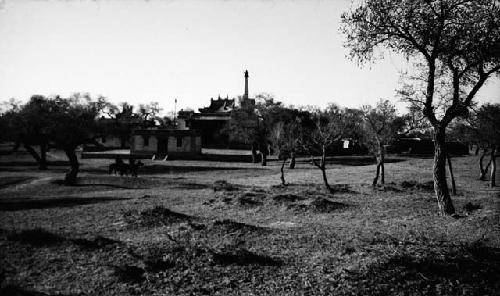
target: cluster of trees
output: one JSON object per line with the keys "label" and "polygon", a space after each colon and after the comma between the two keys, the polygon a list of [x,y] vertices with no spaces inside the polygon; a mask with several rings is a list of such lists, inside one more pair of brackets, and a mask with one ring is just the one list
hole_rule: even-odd
{"label": "cluster of trees", "polygon": [[[267,95],[260,98],[255,107],[234,109],[231,120],[226,127],[226,133],[234,140],[244,141],[252,146],[252,153],[256,163],[259,152],[262,165],[266,165],[266,158],[272,149],[278,154],[281,161],[281,182],[286,186],[285,173],[285,166],[288,160],[290,169],[296,168],[296,154],[309,155],[311,163],[319,169],[326,189],[333,193],[334,191],[327,178],[327,157],[334,155],[332,146],[342,140],[358,142],[374,155],[377,162],[372,186],[385,185],[385,172],[384,163],[387,146],[395,140],[416,130],[427,130],[432,135],[435,131],[433,126],[419,117],[420,108],[411,105],[408,114],[398,115],[395,107],[389,100],[381,100],[374,106],[365,105],[360,108],[344,108],[334,104],[322,109],[312,107],[302,108],[287,107]],[[78,146],[86,144],[100,145],[95,139],[107,135],[115,135],[125,140],[130,137],[132,128],[138,123],[143,127],[156,126],[171,127],[168,122],[162,124],[158,115],[159,109],[157,104],[144,105],[139,108],[139,112],[134,113],[132,106],[125,103],[115,106],[102,97],[94,99],[87,95],[76,94],[69,98],[34,96],[25,104],[18,104],[12,101],[9,108],[0,117],[1,140],[14,141],[16,147],[23,146],[38,161],[40,169],[47,169],[46,153],[50,146],[63,150],[66,154],[71,167],[65,178],[67,184],[75,184],[79,166],[78,160],[75,152]],[[495,186],[496,163],[495,158],[500,142],[500,104],[485,104],[479,107],[472,106],[447,127],[445,133],[451,139],[475,144],[483,151],[479,159],[480,179],[485,180],[487,170],[491,167],[490,186]],[[491,156],[485,168],[482,161],[488,152]],[[450,156],[444,149],[445,155],[452,175]]]}
{"label": "cluster of trees", "polygon": [[225,130],[230,139],[251,144],[252,149],[253,161],[257,162],[259,152],[262,165],[266,165],[267,156],[271,150],[275,150],[281,161],[281,182],[286,185],[284,173],[286,162],[290,159],[289,169],[293,169],[296,163],[295,158],[298,153],[309,156],[312,164],[321,170],[324,184],[329,191],[333,192],[326,176],[327,156],[331,156],[332,146],[342,140],[356,141],[368,148],[370,152],[377,156],[377,172],[372,185],[384,184],[384,163],[385,147],[407,128],[407,116],[398,116],[395,107],[387,100],[380,100],[375,107],[365,106],[359,109],[349,108],[344,108],[331,103],[327,108],[321,109],[313,107],[303,108],[286,107],[268,95],[257,102],[256,107],[238,108],[233,111],[232,118]]}
{"label": "cluster of trees", "polygon": [[500,72],[500,1],[484,0],[365,0],[357,7],[342,15],[342,32],[348,37],[345,45],[350,51],[351,58],[361,63],[373,60],[379,54],[373,55],[379,50],[388,50],[405,56],[415,63],[416,78],[413,82],[418,95],[409,99],[432,127],[435,147],[433,172],[434,186],[440,213],[444,215],[453,215],[455,211],[446,182],[446,165],[447,157],[445,141],[447,128],[456,117],[466,116],[475,96],[488,79]]}
{"label": "cluster of trees", "polygon": [[67,98],[57,96],[50,98],[39,95],[32,96],[28,102],[24,104],[11,100],[6,109],[0,116],[1,141],[10,141],[14,143],[14,151],[23,146],[33,157],[39,165],[39,169],[47,169],[47,152],[50,147],[63,150],[67,156],[70,164],[70,169],[65,178],[66,184],[75,184],[79,168],[79,164],[75,150],[80,146],[89,144],[99,146],[101,144],[95,139],[109,135],[119,136],[123,147],[130,137],[133,128],[151,126],[159,123],[164,126],[170,126],[170,120],[157,117],[160,110],[157,102],[145,105],[140,105],[137,113],[133,113],[133,107],[126,103],[122,103],[118,106],[114,105],[101,96],[94,99],[88,94],[77,93]]}
{"label": "cluster of trees", "polygon": [[[446,148],[445,138],[436,139],[436,132],[440,138],[448,134],[448,139],[468,144],[475,144],[483,150],[479,163],[481,174],[480,179],[484,181],[487,169],[491,166],[490,185],[495,186],[496,163],[495,158],[500,142],[500,104],[485,104],[479,108],[469,108],[455,119],[443,132],[439,131],[427,120],[422,120],[422,109],[417,105],[411,103],[407,114],[399,115],[394,105],[388,100],[380,100],[375,106],[365,105],[358,109],[352,108],[344,108],[332,103],[324,109],[310,107],[304,108],[287,107],[267,95],[256,103],[255,107],[237,108],[232,111],[232,118],[225,131],[231,139],[251,144],[253,161],[257,163],[259,154],[262,165],[266,165],[267,156],[273,149],[281,161],[281,183],[286,186],[284,170],[287,161],[290,160],[290,169],[295,168],[296,163],[295,158],[297,154],[310,156],[311,164],[320,169],[324,185],[329,192],[334,192],[328,181],[326,172],[327,166],[327,157],[334,156],[332,146],[339,141],[347,140],[358,143],[366,148],[377,159],[373,186],[383,186],[385,182],[385,172],[384,163],[387,146],[400,138],[410,136],[415,133],[428,135],[434,139],[435,153],[435,162],[440,162],[444,159],[442,163],[434,164],[434,175],[437,189],[435,195],[440,196],[443,191],[448,192],[448,185],[446,179],[446,163],[451,179],[452,193],[456,194],[455,182],[452,168],[450,152]],[[485,168],[483,164],[484,155],[489,151],[491,157]],[[436,177],[436,173],[444,175],[444,184]]]}

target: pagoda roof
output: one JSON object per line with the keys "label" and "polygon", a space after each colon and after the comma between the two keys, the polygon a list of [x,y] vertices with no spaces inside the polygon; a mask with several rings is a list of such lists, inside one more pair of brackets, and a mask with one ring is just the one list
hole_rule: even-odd
{"label": "pagoda roof", "polygon": [[227,98],[223,99],[219,97],[216,101],[212,97],[211,100],[210,106],[203,108],[199,109],[200,113],[229,113],[234,109],[235,105],[235,99],[229,99]]}

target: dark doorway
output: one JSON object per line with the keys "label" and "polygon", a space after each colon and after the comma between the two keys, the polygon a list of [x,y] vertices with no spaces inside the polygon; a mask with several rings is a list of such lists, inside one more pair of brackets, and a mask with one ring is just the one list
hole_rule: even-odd
{"label": "dark doorway", "polygon": [[157,148],[157,152],[160,154],[167,154],[168,152],[168,138],[159,138],[158,141]]}

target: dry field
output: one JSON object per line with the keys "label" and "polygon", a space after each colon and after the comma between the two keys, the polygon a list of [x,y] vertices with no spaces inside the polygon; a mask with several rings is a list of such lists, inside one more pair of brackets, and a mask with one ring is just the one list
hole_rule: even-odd
{"label": "dry field", "polygon": [[60,184],[66,168],[64,156],[51,153],[49,160],[53,162],[48,171],[38,171],[27,155],[20,153],[13,156],[0,156],[0,295],[500,295],[500,199],[498,190],[489,189],[486,182],[479,181],[475,156],[453,158],[459,194],[453,198],[460,217],[438,217],[436,204],[430,184],[432,158],[395,158],[386,167],[386,187],[374,189],[369,186],[375,167],[363,158],[334,158],[327,175],[338,191],[332,196],[322,190],[320,171],[306,162],[299,163],[296,170],[286,170],[287,187],[279,186],[279,164],[274,161],[267,168],[252,164],[185,161],[147,161],[138,178],[107,175],[106,160],[82,160],[79,185],[71,187]]}

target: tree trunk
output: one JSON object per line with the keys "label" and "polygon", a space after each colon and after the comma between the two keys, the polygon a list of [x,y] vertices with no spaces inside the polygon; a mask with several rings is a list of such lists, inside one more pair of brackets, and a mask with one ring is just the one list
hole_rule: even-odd
{"label": "tree trunk", "polygon": [[495,157],[496,150],[496,146],[493,146],[492,149],[491,154],[491,158],[490,162],[491,164],[490,183],[490,187],[495,187],[496,185],[496,179],[495,181],[496,175],[496,155]]}
{"label": "tree trunk", "polygon": [[16,141],[14,144],[14,145],[12,149],[12,153],[17,152],[21,144],[21,143],[20,141]]}
{"label": "tree trunk", "polygon": [[79,165],[77,157],[74,149],[67,149],[69,150],[65,150],[65,152],[69,160],[70,164],[70,171],[66,174],[65,179],[65,183],[68,185],[72,185],[76,184],[78,171],[79,169]]}
{"label": "tree trunk", "polygon": [[326,172],[326,149],[323,145],[322,150],[322,156],[320,166],[320,168],[322,172],[323,181],[325,186],[329,192],[329,193],[333,194],[334,192],[333,188],[332,188],[328,182]]}
{"label": "tree trunk", "polygon": [[32,146],[26,143],[23,144],[27,152],[31,154],[34,159],[35,159],[39,166],[39,169],[46,169],[46,164],[45,162],[35,150]]}
{"label": "tree trunk", "polygon": [[267,157],[266,153],[261,152],[261,164],[262,166],[266,166],[267,164]]}
{"label": "tree trunk", "polygon": [[385,159],[385,153],[383,144],[380,144],[380,158],[381,176],[381,185],[385,185],[385,169],[384,165]]}
{"label": "tree trunk", "polygon": [[290,160],[289,169],[294,169],[296,165],[296,158],[295,153],[293,150],[290,154]]}
{"label": "tree trunk", "polygon": [[376,174],[375,178],[374,178],[372,183],[373,187],[377,187],[375,186],[377,185],[380,174],[380,161],[378,157],[377,158],[376,170]]}
{"label": "tree trunk", "polygon": [[487,151],[487,148],[485,148],[479,159],[480,176],[479,179],[484,181],[485,180],[488,169],[491,163],[491,158],[490,160],[485,168],[483,168],[483,160],[486,155]]}
{"label": "tree trunk", "polygon": [[259,148],[261,156],[261,164],[262,166],[266,166],[267,164],[267,158],[268,146],[265,144],[261,144],[261,146]]}
{"label": "tree trunk", "polygon": [[451,158],[448,153],[447,156],[448,170],[450,175],[452,188],[452,194],[454,195],[458,194],[456,192],[456,185],[453,172]]}
{"label": "tree trunk", "polygon": [[40,170],[47,170],[47,163],[46,158],[47,148],[47,144],[43,143],[41,144],[40,145],[40,155],[41,161],[39,167]]}
{"label": "tree trunk", "polygon": [[384,148],[383,144],[379,143],[378,146],[378,155],[376,155],[377,164],[376,167],[376,175],[372,183],[374,188],[377,184],[380,177],[380,184],[383,185],[385,184],[385,172],[384,163],[385,157]]}
{"label": "tree trunk", "polygon": [[257,157],[257,149],[255,143],[253,143],[251,149],[252,159],[252,163],[256,163],[258,162]]}
{"label": "tree trunk", "polygon": [[287,159],[288,158],[284,157],[283,160],[280,171],[281,171],[281,181],[282,185],[286,185],[284,174],[284,167],[286,163]]}
{"label": "tree trunk", "polygon": [[455,213],[455,209],[451,198],[449,192],[446,177],[446,160],[445,133],[445,129],[439,126],[440,127],[434,127],[434,154],[433,175],[435,195],[436,195],[439,211],[441,215],[451,215]]}
{"label": "tree trunk", "polygon": [[126,135],[121,135],[120,138],[120,147],[121,149],[125,149],[126,147],[127,141],[129,136],[128,134]]}
{"label": "tree trunk", "polygon": [[476,144],[475,153],[476,157],[478,155],[480,148],[479,144]]}

